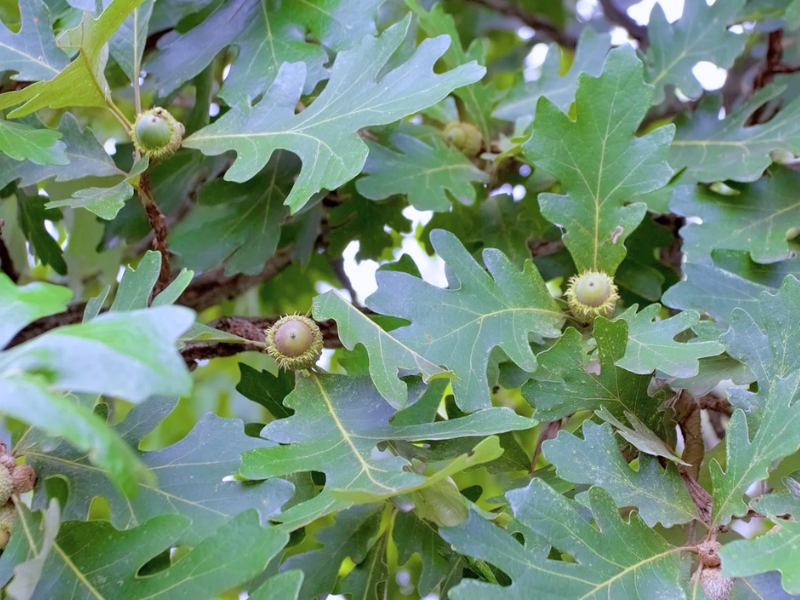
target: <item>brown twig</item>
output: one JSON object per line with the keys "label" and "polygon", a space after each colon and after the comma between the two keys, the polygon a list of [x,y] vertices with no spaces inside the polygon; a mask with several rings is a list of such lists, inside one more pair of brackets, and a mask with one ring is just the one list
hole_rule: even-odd
{"label": "brown twig", "polygon": [[152,244],[154,249],[160,253],[162,258],[160,272],[152,293],[153,298],[169,285],[171,277],[170,260],[169,253],[166,242],[168,231],[165,217],[158,207],[153,194],[148,174],[146,171],[140,175],[138,186],[139,195],[144,209],[154,235]]}
{"label": "brown twig", "polygon": [[0,268],[15,284],[19,279],[19,274],[15,268],[9,251],[2,237],[2,229],[4,225],[4,220],[0,218]]}
{"label": "brown twig", "polygon": [[361,306],[358,300],[356,291],[351,281],[344,268],[344,263],[343,258],[339,257],[330,260],[331,267],[339,280],[343,288],[347,290],[351,297],[351,301],[354,306],[361,308]]}
{"label": "brown twig", "polygon": [[577,44],[576,38],[559,28],[548,20],[536,16],[530,13],[515,3],[509,0],[470,0],[474,3],[509,16],[517,18],[523,23],[528,26],[543,33],[548,37],[563,47],[574,48]]}
{"label": "brown twig", "polygon": [[620,26],[627,30],[630,36],[638,42],[640,49],[646,51],[648,44],[648,35],[647,28],[640,25],[623,10],[617,6],[613,0],[598,0],[601,6],[604,14],[608,21],[612,23]]}
{"label": "brown twig", "polygon": [[684,439],[684,450],[681,459],[692,466],[683,468],[693,479],[698,480],[700,468],[705,452],[705,447],[702,435],[701,424],[701,409],[694,396],[681,389],[673,405]]}

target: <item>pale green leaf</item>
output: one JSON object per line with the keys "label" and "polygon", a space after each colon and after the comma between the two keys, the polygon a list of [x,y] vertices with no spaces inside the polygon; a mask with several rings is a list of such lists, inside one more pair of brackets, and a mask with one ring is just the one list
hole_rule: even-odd
{"label": "pale green leaf", "polygon": [[488,183],[489,176],[479,169],[460,151],[447,145],[437,136],[430,138],[430,144],[411,135],[396,133],[389,138],[396,151],[376,143],[368,143],[370,153],[363,169],[367,176],[359,179],[355,184],[360,194],[372,200],[381,200],[395,194],[407,194],[409,204],[420,210],[446,211],[451,207],[451,197],[464,204],[472,204],[476,197],[475,183]]}
{"label": "pale green leaf", "polygon": [[681,186],[676,189],[669,207],[673,212],[684,217],[698,217],[701,223],[693,222],[681,228],[680,234],[684,241],[683,250],[690,261],[697,262],[707,260],[713,249],[740,250],[748,252],[757,263],[772,263],[781,261],[793,256],[786,236],[791,227],[800,227],[800,204],[796,191],[800,185],[800,174],[787,168],[774,166],[761,179],[751,184],[731,184],[734,195],[718,194],[704,186]]}
{"label": "pale green leaf", "polygon": [[[440,289],[406,273],[384,270],[377,273],[378,290],[366,299],[366,305],[376,312],[408,320],[412,324],[391,331],[392,337],[430,362],[453,373],[452,388],[457,404],[467,412],[490,406],[490,399],[487,369],[491,352],[498,347],[516,364],[525,371],[533,372],[538,364],[529,343],[558,336],[564,318],[535,267],[528,261],[520,272],[504,254],[495,249],[483,249],[482,256],[488,272],[471,256],[454,235],[442,230],[435,230],[430,235],[432,246],[447,265],[448,289]],[[409,367],[409,355],[403,354],[404,363],[385,368]],[[348,336],[347,329],[340,326],[341,335]]]}
{"label": "pale green leaf", "polygon": [[561,50],[557,44],[551,44],[541,70],[541,75],[536,81],[522,82],[512,88],[509,93],[494,111],[493,116],[499,119],[514,121],[521,118],[534,116],[539,98],[544,97],[565,114],[574,100],[580,74],[585,73],[590,76],[597,77],[601,74],[606,57],[611,46],[610,34],[597,34],[592,27],[583,27],[570,70],[565,74],[561,75]]}
{"label": "pale green leaf", "polygon": [[618,449],[610,424],[598,425],[586,420],[583,425],[583,439],[562,430],[554,440],[545,441],[542,447],[546,458],[556,467],[558,476],[574,483],[597,485],[606,490],[620,508],[628,506],[636,507],[644,522],[651,528],[658,522],[667,527],[690,522],[697,517],[697,509],[688,492],[686,486],[674,465],[668,464],[667,469],[662,469],[657,458],[644,454],[639,455],[638,471],[631,468]]}
{"label": "pale green leaf", "polygon": [[4,23],[0,22],[0,71],[15,71],[11,78],[18,81],[31,81],[48,80],[54,78],[68,63],[67,55],[56,46],[53,31],[51,13],[43,0],[27,0],[19,3],[21,23],[21,30],[16,34],[9,30]]}
{"label": "pale green leaf", "polygon": [[517,519],[526,527],[544,537],[561,551],[569,553],[575,561],[552,560],[538,547],[527,547],[506,532],[472,512],[468,521],[459,527],[440,529],[440,533],[457,551],[494,564],[512,578],[511,586],[502,587],[472,579],[464,581],[448,593],[453,600],[520,600],[532,598],[552,600],[567,598],[594,600],[617,598],[629,600],[684,600],[682,562],[679,548],[671,546],[657,533],[647,527],[634,512],[627,521],[621,518],[611,497],[599,487],[590,488],[588,495],[595,526],[583,516],[583,507],[561,495],[538,479],[533,479],[526,488],[508,492],[507,496]]}
{"label": "pale green leaf", "polygon": [[[367,378],[312,374],[298,379],[295,389],[284,401],[284,405],[296,411],[292,416],[274,421],[262,429],[262,437],[282,445],[246,452],[239,473],[250,479],[262,479],[306,471],[323,471],[326,475],[326,486],[316,498],[293,507],[276,518],[295,527],[312,518],[345,508],[354,501],[388,497],[419,489],[442,478],[436,476],[426,477],[405,469],[410,463],[400,456],[377,457],[372,454],[375,446],[381,442],[396,440],[414,441],[450,439],[465,436],[485,436],[506,431],[528,429],[537,422],[520,416],[506,408],[488,408],[464,417],[416,425],[393,425],[388,422],[396,412],[378,393]],[[453,466],[463,469],[471,466],[469,456],[456,458]],[[497,439],[489,438],[487,445],[497,444]],[[485,454],[482,448],[481,457],[489,456],[496,457],[496,453]],[[417,385],[415,394],[421,393]]]}
{"label": "pale green leaf", "polygon": [[575,106],[576,120],[571,119],[544,97],[539,100],[532,138],[522,146],[531,163],[558,178],[565,195],[541,194],[539,198],[542,214],[551,222],[565,228],[563,239],[579,270],[594,269],[613,274],[626,255],[625,240],[641,222],[646,212],[646,205],[640,202],[629,204],[631,197],[655,190],[667,183],[673,172],[665,161],[674,130],[671,125],[659,128],[642,137],[634,135],[650,105],[654,88],[644,82],[642,65],[630,46],[624,45],[608,54],[601,77],[596,78],[583,74],[579,77]]}
{"label": "pale green leaf", "polygon": [[655,104],[661,103],[665,96],[664,90],[667,85],[677,89],[688,98],[698,98],[704,92],[701,84],[695,77],[692,70],[699,61],[711,62],[719,68],[729,69],[745,47],[748,35],[729,32],[729,26],[738,22],[738,15],[746,0],[729,0],[709,5],[703,0],[686,0],[681,17],[674,23],[669,23],[660,4],[653,6],[648,25],[649,46],[645,58],[647,80],[657,88],[653,100]]}
{"label": "pale green leaf", "polygon": [[28,125],[12,122],[0,118],[0,151],[18,161],[28,160],[39,165],[65,165],[70,161],[65,154],[65,143],[58,141],[63,135],[57,130],[35,128]]}
{"label": "pale green leaf", "polygon": [[0,273],[0,350],[11,341],[18,331],[39,318],[63,311],[73,295],[69,288],[42,282],[36,282],[21,286],[16,286],[5,273]]}
{"label": "pale green leaf", "polygon": [[297,154],[303,162],[303,167],[285,203],[295,212],[305,205],[312,195],[324,188],[334,189],[353,178],[361,171],[367,155],[367,147],[356,132],[363,127],[389,123],[437,102],[455,88],[474,82],[484,74],[485,69],[471,63],[442,74],[435,74],[431,67],[449,46],[446,36],[424,41],[409,60],[376,80],[379,73],[405,37],[410,21],[406,19],[387,29],[380,37],[365,37],[354,49],[338,53],[328,84],[313,103],[297,115],[295,111],[306,77],[305,63],[285,63],[262,100],[252,108],[246,103],[238,104],[214,123],[184,140],[184,145],[210,155],[217,155],[229,150],[237,151],[237,159],[225,175],[225,180],[241,182],[251,179],[265,166],[275,150],[285,149]]}
{"label": "pale green leaf", "polygon": [[617,366],[637,374],[648,374],[657,370],[671,377],[692,377],[699,372],[699,358],[719,355],[725,350],[720,343],[709,340],[684,343],[675,341],[677,335],[697,325],[700,321],[699,314],[689,309],[667,319],[657,319],[661,308],[657,303],[646,307],[637,313],[638,305],[633,305],[617,318],[628,322],[628,340],[624,356],[614,363]]}
{"label": "pale green leaf", "polygon": [[42,108],[59,108],[73,106],[85,106],[106,107],[110,91],[104,73],[108,56],[107,43],[134,8],[141,4],[144,0],[114,0],[104,12],[95,20],[87,11],[83,15],[83,19],[78,27],[64,32],[59,39],[59,45],[64,48],[79,49],[79,56],[49,81],[40,81],[18,91],[9,92],[0,95],[0,109],[23,104],[7,115],[11,118],[19,117],[32,113]]}

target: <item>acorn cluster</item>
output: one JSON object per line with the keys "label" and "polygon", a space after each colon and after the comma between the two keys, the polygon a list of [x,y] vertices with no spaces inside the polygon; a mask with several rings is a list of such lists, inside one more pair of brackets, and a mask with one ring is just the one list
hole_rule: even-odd
{"label": "acorn cluster", "polygon": [[185,129],[182,123],[176,120],[167,110],[160,107],[156,107],[140,113],[134,124],[133,143],[140,154],[157,158],[168,157],[175,153],[180,147]]}
{"label": "acorn cluster", "polygon": [[33,468],[28,465],[18,465],[16,460],[12,455],[8,454],[6,445],[0,441],[0,549],[7,545],[16,516],[16,509],[11,494],[18,495],[31,491],[35,485],[36,476]]}
{"label": "acorn cluster", "polygon": [[619,298],[618,289],[612,277],[602,271],[588,270],[571,278],[565,295],[571,312],[575,319],[584,324],[591,324],[597,316],[609,317],[613,313]]}
{"label": "acorn cluster", "polygon": [[314,366],[319,358],[323,347],[323,336],[317,324],[310,318],[296,314],[294,315],[286,315],[273,324],[266,332],[266,344],[268,353],[275,359],[281,369],[298,370],[308,369]]}

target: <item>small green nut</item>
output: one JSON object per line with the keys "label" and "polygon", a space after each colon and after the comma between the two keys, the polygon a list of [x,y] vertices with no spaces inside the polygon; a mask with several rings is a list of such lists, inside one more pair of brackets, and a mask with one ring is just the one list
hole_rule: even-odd
{"label": "small green nut", "polygon": [[273,324],[266,332],[266,344],[268,353],[273,357],[281,368],[289,370],[297,370],[308,369],[315,365],[321,354],[323,346],[323,336],[317,324],[310,318],[299,315],[286,315]]}
{"label": "small green nut", "polygon": [[5,547],[9,540],[16,517],[16,509],[13,502],[6,502],[4,505],[0,506],[0,549]]}
{"label": "small green nut", "polygon": [[0,504],[4,504],[8,502],[14,490],[13,485],[13,480],[11,472],[6,468],[0,465]]}
{"label": "small green nut", "polygon": [[454,121],[449,123],[445,126],[444,133],[445,137],[449,143],[460,150],[467,156],[472,158],[478,155],[483,145],[483,138],[479,129],[470,123],[466,122]]}
{"label": "small green nut", "polygon": [[790,241],[794,239],[800,235],[800,228],[798,227],[791,227],[786,231],[785,236],[788,241]]}
{"label": "small green nut", "polygon": [[185,130],[183,125],[164,109],[159,107],[155,107],[142,113],[138,116],[134,125],[133,143],[141,155],[147,154],[155,158],[168,157],[175,153],[180,147]]}
{"label": "small green nut", "polygon": [[601,271],[588,270],[571,278],[565,295],[572,315],[580,322],[584,324],[592,323],[597,316],[608,317],[613,313],[619,298],[618,289],[612,277]]}
{"label": "small green nut", "polygon": [[464,498],[451,478],[438,481],[431,485],[412,492],[412,497],[415,503],[417,515],[421,518],[431,521],[442,527],[452,527],[460,524],[468,518],[469,514],[468,508]]}

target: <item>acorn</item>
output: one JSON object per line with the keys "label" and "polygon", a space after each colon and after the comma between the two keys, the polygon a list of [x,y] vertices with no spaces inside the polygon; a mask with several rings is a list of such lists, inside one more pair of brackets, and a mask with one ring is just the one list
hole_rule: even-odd
{"label": "acorn", "polygon": [[181,144],[183,135],[185,131],[183,124],[178,121],[166,110],[160,107],[156,107],[143,112],[138,116],[134,125],[133,143],[140,154],[157,158],[170,156],[176,152]]}
{"label": "acorn", "polygon": [[266,344],[268,353],[273,357],[281,368],[291,370],[298,370],[307,369],[315,365],[321,354],[323,346],[323,336],[317,324],[310,318],[296,314],[294,315],[286,315],[273,324],[266,332]]}
{"label": "acorn", "polygon": [[0,506],[0,549],[4,548],[7,544],[10,537],[13,526],[16,519],[16,509],[13,502],[6,502],[4,505]]}
{"label": "acorn", "polygon": [[478,155],[483,145],[483,138],[479,129],[470,123],[458,121],[452,121],[445,126],[444,133],[445,137],[449,143],[461,151],[467,156],[472,158]]}
{"label": "acorn", "polygon": [[587,270],[582,273],[571,278],[565,295],[572,315],[580,322],[584,324],[592,323],[597,316],[608,317],[613,313],[619,298],[618,289],[614,282],[613,278],[602,271]]}
{"label": "acorn", "polygon": [[709,600],[728,600],[734,584],[733,579],[723,576],[720,568],[716,567],[712,568],[706,568],[701,571],[700,576],[700,580],[704,591]]}
{"label": "acorn", "polygon": [[34,469],[29,465],[25,464],[23,465],[18,465],[14,470],[12,474],[12,483],[14,493],[21,494],[29,492],[33,489],[36,479],[36,475]]}
{"label": "acorn", "polygon": [[7,468],[0,466],[0,504],[4,504],[8,502],[14,490],[12,475],[10,471]]}

